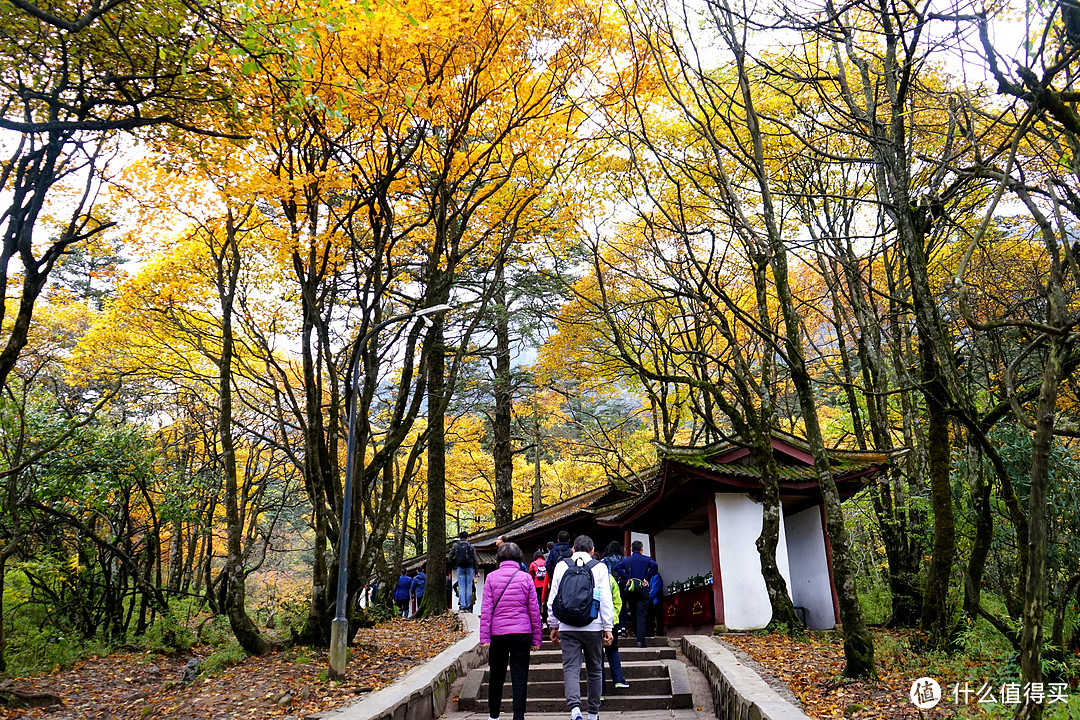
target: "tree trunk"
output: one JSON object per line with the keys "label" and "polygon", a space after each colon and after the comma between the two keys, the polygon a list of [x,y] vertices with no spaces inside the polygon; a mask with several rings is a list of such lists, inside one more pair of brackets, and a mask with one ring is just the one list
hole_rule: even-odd
{"label": "tree trunk", "polygon": [[[934,516],[934,537],[933,550],[925,588],[920,628],[929,634],[932,644],[941,645],[947,640],[948,632],[947,596],[955,555],[955,528],[950,475],[950,453],[949,422],[945,407],[939,400],[937,392],[927,390],[926,395],[927,431],[926,435],[932,504]],[[924,381],[938,374],[936,359],[920,339],[920,354],[924,368]]]}
{"label": "tree trunk", "polygon": [[[445,350],[442,317],[435,317],[430,332],[432,339],[432,350],[428,366],[428,446],[427,487],[428,503],[427,524],[428,528],[427,557],[427,573],[431,590],[441,591],[446,572],[446,551],[445,432],[444,397],[445,393]],[[428,610],[430,614],[437,615],[447,610],[445,592],[432,592]]]}
{"label": "tree trunk", "polygon": [[[312,522],[315,532],[315,542],[308,614],[299,637],[301,642],[315,646],[325,647],[329,645],[333,597],[327,590],[332,580],[327,556],[331,508],[340,507],[338,485],[326,459],[328,429],[324,420],[322,400],[326,395],[319,362],[320,351],[316,331],[318,314],[319,276],[311,270],[305,270],[304,258],[297,251],[292,256],[294,271],[301,287],[302,315],[302,352],[304,399],[304,484],[312,509]],[[317,266],[316,258],[308,257],[308,266]]]}
{"label": "tree trunk", "polygon": [[982,454],[978,450],[974,440],[970,440],[968,448],[969,462],[969,473],[974,477],[971,498],[975,524],[975,534],[964,580],[964,611],[970,623],[975,623],[980,613],[982,580],[993,537],[993,522],[991,502],[991,485],[987,480],[983,471]]}
{"label": "tree trunk", "polygon": [[538,401],[533,404],[533,426],[534,431],[533,458],[534,473],[532,495],[532,509],[533,513],[539,512],[543,507],[541,473],[541,439],[538,415]]}
{"label": "tree trunk", "polygon": [[497,261],[495,281],[497,286],[494,297],[496,348],[494,387],[493,446],[495,504],[494,511],[494,521],[496,526],[508,525],[513,519],[513,455],[511,443],[512,401],[511,362],[509,328],[509,312],[504,274],[505,270],[505,259],[501,258]]}
{"label": "tree trunk", "polygon": [[174,594],[179,592],[184,568],[184,556],[183,527],[180,519],[173,520],[170,542],[170,550],[168,570],[167,588],[169,592]]}
{"label": "tree trunk", "polygon": [[835,482],[819,424],[816,401],[800,340],[800,323],[789,286],[785,247],[777,231],[771,231],[769,235],[771,262],[777,297],[784,322],[784,344],[802,415],[826,514],[826,527],[832,552],[833,576],[835,580],[843,633],[846,664],[844,674],[848,677],[876,677],[873,641],[864,621],[856,587],[854,569],[850,555],[849,542],[841,508],[841,499]]}
{"label": "tree trunk", "polygon": [[776,550],[779,540],[780,516],[781,511],[776,463],[768,434],[757,441],[754,451],[756,465],[761,468],[762,506],[762,530],[756,542],[762,573],[772,609],[770,627],[783,624],[790,632],[802,629],[802,623],[795,610],[787,583],[779,570],[776,559]]}
{"label": "tree trunk", "polygon": [[[0,618],[4,618],[4,598],[6,567],[6,562],[8,555],[8,548],[5,548],[3,552],[0,552]],[[6,674],[6,650],[7,638],[5,629],[6,625],[4,622],[0,622],[0,675]]]}
{"label": "tree trunk", "polygon": [[320,509],[313,509],[314,539],[311,594],[309,600],[307,617],[300,635],[300,642],[320,647],[328,647],[330,642],[329,629],[332,616],[329,611],[330,601],[327,591],[330,582],[327,552],[328,543],[326,513]]}
{"label": "tree trunk", "polygon": [[[835,580],[843,632],[846,664],[844,672],[847,677],[876,677],[873,640],[865,625],[858,596],[846,529],[841,509],[841,501],[821,432],[816,400],[801,341],[801,324],[790,289],[786,249],[777,221],[770,188],[763,173],[759,180],[770,267],[772,271],[778,305],[783,319],[783,343],[791,376],[802,415],[826,514],[826,527],[832,551],[833,576]],[[748,130],[752,138],[755,167],[765,169],[764,151],[749,78],[741,65],[744,60],[741,47],[739,82]]]}
{"label": "tree trunk", "polygon": [[266,655],[272,648],[262,636],[246,612],[245,573],[242,543],[244,529],[239,497],[235,444],[232,435],[232,400],[231,385],[233,353],[232,313],[240,262],[231,212],[229,216],[227,245],[222,249],[217,268],[218,289],[222,313],[222,348],[219,363],[219,385],[220,409],[218,430],[223,462],[225,511],[227,527],[227,554],[225,568],[225,610],[235,637],[246,652],[253,655]]}
{"label": "tree trunk", "polygon": [[[1080,622],[1076,622],[1073,633],[1068,645],[1067,651],[1074,654],[1080,654]],[[1080,584],[1077,584],[1075,595],[1075,600],[1078,611],[1080,611]]]}
{"label": "tree trunk", "polygon": [[[901,467],[893,466],[887,475],[876,480],[871,487],[871,498],[886,553],[892,610],[889,625],[893,627],[915,627],[921,614],[922,592],[919,576],[921,553],[917,532],[912,531],[911,516],[903,501],[903,473]],[[871,282],[858,271],[861,263],[848,239],[837,250],[843,256],[842,266],[857,327],[855,347],[859,362],[870,435],[875,449],[882,452],[891,451],[894,446],[889,421],[890,372],[884,359],[881,325],[867,296],[866,287]],[[896,294],[892,272],[887,272],[891,293]],[[845,374],[853,375],[848,358],[844,355]],[[898,332],[902,325],[895,318],[888,323]],[[838,314],[841,306],[840,294],[836,293],[835,307]],[[855,385],[855,378],[849,375],[848,382],[852,389]],[[860,448],[869,445],[864,439],[860,439]],[[842,322],[838,319],[838,333],[842,333]],[[906,399],[909,392],[902,391]]]}
{"label": "tree trunk", "polygon": [[[1028,560],[1022,621],[1020,656],[1021,678],[1023,683],[1041,683],[1043,679],[1040,655],[1042,642],[1045,598],[1048,511],[1047,507],[1051,449],[1053,444],[1057,396],[1064,358],[1067,353],[1066,340],[1054,335],[1050,340],[1037,408],[1036,425],[1032,441],[1032,459],[1028,514]],[[1043,715],[1043,705],[1027,698],[1017,708],[1013,717],[1024,720],[1038,720]],[[1050,299],[1050,315],[1053,322],[1056,302]]]}
{"label": "tree trunk", "polygon": [[1080,588],[1080,571],[1071,576],[1066,583],[1055,611],[1050,645],[1057,648],[1065,649],[1064,633],[1065,619],[1068,608],[1072,601],[1072,593]]}

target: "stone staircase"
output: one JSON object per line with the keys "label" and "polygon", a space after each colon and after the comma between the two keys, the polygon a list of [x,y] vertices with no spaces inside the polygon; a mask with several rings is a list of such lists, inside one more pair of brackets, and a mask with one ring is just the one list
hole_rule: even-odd
{"label": "stone staircase", "polygon": [[[637,648],[631,638],[620,642],[620,655],[625,676],[630,688],[614,689],[608,668],[607,691],[600,713],[692,708],[692,697],[685,665],[676,658],[676,650],[668,645],[666,638],[648,638],[647,647]],[[527,713],[563,713],[567,711],[563,690],[562,651],[546,639],[543,646],[531,655]],[[471,671],[467,676],[459,694],[458,709],[471,712],[487,712],[488,670],[486,665]],[[508,672],[503,692],[504,715],[510,710],[512,691]],[[582,710],[586,707],[586,684],[583,666],[581,686]]]}

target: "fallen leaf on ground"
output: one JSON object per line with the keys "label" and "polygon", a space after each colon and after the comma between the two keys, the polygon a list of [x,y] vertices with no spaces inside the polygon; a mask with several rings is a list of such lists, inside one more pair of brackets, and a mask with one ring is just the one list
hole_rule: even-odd
{"label": "fallen leaf on ground", "polygon": [[[370,629],[361,629],[354,639],[344,682],[323,680],[328,664],[328,651],[297,646],[265,656],[248,658],[214,676],[202,676],[190,685],[177,682],[191,657],[205,657],[213,648],[197,646],[190,653],[174,656],[130,652],[86,659],[69,669],[15,680],[14,686],[30,692],[54,691],[64,699],[63,717],[73,720],[213,720],[236,717],[239,713],[268,718],[287,716],[300,717],[353,702],[362,694],[385,687],[407,671],[432,658],[464,636],[451,615],[419,620],[397,618]],[[7,720],[33,720],[53,715],[46,709],[0,709],[0,718]],[[293,699],[282,706],[275,701],[288,694]]]}

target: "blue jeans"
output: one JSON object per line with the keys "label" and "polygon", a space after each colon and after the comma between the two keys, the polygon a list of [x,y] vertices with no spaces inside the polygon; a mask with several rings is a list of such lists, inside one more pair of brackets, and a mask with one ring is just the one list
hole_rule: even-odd
{"label": "blue jeans", "polygon": [[603,694],[606,694],[606,667],[610,664],[612,680],[615,683],[624,683],[626,682],[621,662],[621,656],[619,652],[618,637],[620,628],[617,624],[613,630],[613,644],[603,647],[606,662],[602,663],[602,678]]}
{"label": "blue jeans", "polygon": [[472,605],[472,594],[475,571],[473,567],[458,567],[457,571],[459,603],[459,609],[465,611]]}

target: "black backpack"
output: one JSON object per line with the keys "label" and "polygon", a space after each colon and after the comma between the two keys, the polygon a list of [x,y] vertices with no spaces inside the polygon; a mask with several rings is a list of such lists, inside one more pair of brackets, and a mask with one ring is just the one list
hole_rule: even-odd
{"label": "black backpack", "polygon": [[472,567],[474,564],[474,550],[470,543],[464,540],[459,540],[456,549],[455,560],[457,567]]}
{"label": "black backpack", "polygon": [[586,563],[577,563],[571,557],[564,560],[568,566],[561,579],[558,591],[552,605],[552,612],[561,623],[576,627],[588,626],[598,615],[598,607],[594,600],[594,580],[592,568],[600,563],[593,558]]}

